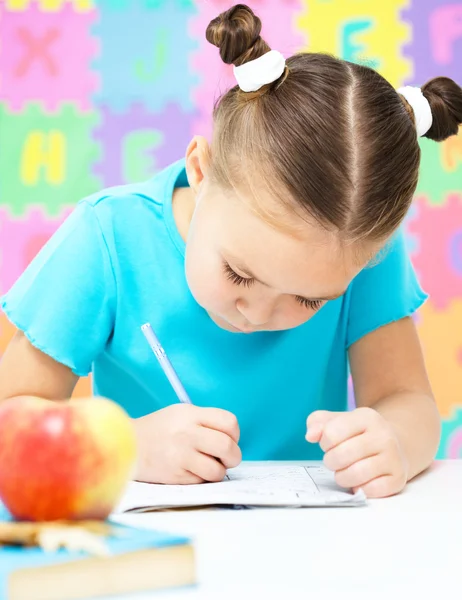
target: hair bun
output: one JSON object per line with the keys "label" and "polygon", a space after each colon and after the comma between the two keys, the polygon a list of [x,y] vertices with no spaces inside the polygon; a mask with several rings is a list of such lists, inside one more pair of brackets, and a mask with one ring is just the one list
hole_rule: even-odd
{"label": "hair bun", "polygon": [[211,21],[206,31],[206,40],[219,48],[221,59],[227,64],[232,64],[239,66],[249,61],[258,58],[270,50],[269,46],[260,38],[261,28],[261,21],[247,5],[237,4]]}
{"label": "hair bun", "polygon": [[424,136],[435,141],[442,141],[453,135],[457,134],[459,127],[462,123],[462,88],[451,79],[446,77],[437,77],[427,82],[421,89],[422,93],[429,102],[432,113],[432,126]]}

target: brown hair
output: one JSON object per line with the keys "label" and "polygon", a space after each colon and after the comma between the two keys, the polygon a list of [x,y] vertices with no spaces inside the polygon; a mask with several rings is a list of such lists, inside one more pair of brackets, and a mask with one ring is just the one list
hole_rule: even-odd
{"label": "brown hair", "polygon": [[[286,59],[286,69],[280,79],[254,92],[244,92],[237,86],[225,93],[215,106],[212,148],[212,177],[222,185],[234,188],[252,184],[257,173],[259,182],[267,185],[294,209],[314,218],[325,227],[338,232],[343,240],[369,239],[379,241],[388,237],[401,223],[410,205],[417,183],[420,155],[413,112],[409,105],[383,77],[370,68],[318,53],[300,53]],[[247,5],[238,4],[211,21],[206,32],[206,40],[218,47],[223,62],[239,66],[264,54],[271,49],[260,36],[262,22]],[[457,132],[462,120],[462,89],[450,79],[441,77],[427,82],[421,89],[431,107],[434,122],[425,137],[440,141]]]}

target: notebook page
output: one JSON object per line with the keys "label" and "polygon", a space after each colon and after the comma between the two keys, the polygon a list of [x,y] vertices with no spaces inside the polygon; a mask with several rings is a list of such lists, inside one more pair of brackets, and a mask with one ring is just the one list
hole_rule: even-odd
{"label": "notebook page", "polygon": [[356,493],[340,488],[335,482],[333,474],[322,466],[257,465],[251,466],[242,465],[233,469],[229,469],[223,482],[192,485],[165,485],[131,482],[115,511],[117,513],[128,511],[170,507],[214,505],[283,506],[291,507],[306,506],[352,506],[365,504],[365,497],[362,491]]}

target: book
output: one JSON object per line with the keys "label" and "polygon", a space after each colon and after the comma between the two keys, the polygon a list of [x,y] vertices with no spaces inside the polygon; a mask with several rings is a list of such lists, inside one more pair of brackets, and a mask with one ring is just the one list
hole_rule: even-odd
{"label": "book", "polygon": [[[191,585],[195,584],[195,571],[194,550],[190,539],[167,533],[110,523],[111,534],[102,539],[109,554],[96,556],[92,553],[61,548],[48,552],[37,546],[0,545],[0,600],[76,600],[84,598],[94,598]],[[12,521],[4,506],[0,503],[0,521]]]}
{"label": "book", "polygon": [[130,482],[124,494],[115,508],[114,513],[141,512],[164,509],[207,506],[260,507],[266,506],[281,507],[361,506],[366,504],[366,497],[363,491],[359,490],[355,493],[350,490],[341,488],[336,484],[334,474],[319,463],[304,464],[270,463],[244,463],[238,467],[228,470],[223,482],[186,485],[162,485],[138,482]]}

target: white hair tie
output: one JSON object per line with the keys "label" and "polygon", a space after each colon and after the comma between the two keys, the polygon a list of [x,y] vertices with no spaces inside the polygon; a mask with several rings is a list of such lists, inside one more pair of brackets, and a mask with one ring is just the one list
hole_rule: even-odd
{"label": "white hair tie", "polygon": [[398,89],[397,92],[406,98],[407,101],[412,108],[414,113],[417,132],[418,137],[425,135],[431,127],[433,121],[431,109],[429,102],[424,96],[420,88],[411,86],[406,86]]}
{"label": "white hair tie", "polygon": [[245,92],[251,92],[259,90],[263,86],[271,83],[279,79],[284,72],[286,64],[285,59],[281,53],[275,50],[271,50],[258,58],[250,61],[239,66],[233,66],[234,75],[241,90]]}

